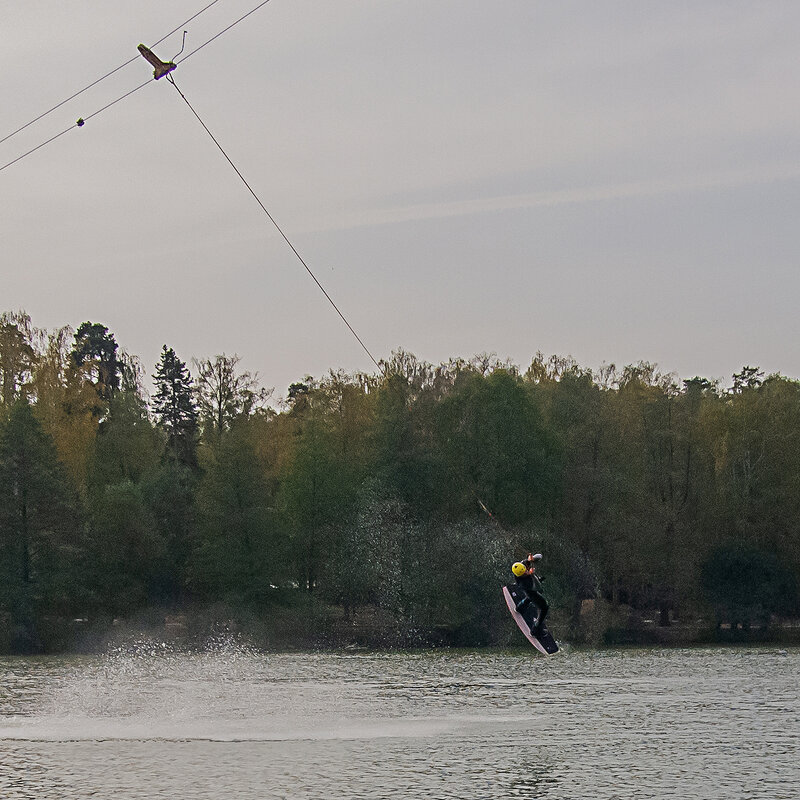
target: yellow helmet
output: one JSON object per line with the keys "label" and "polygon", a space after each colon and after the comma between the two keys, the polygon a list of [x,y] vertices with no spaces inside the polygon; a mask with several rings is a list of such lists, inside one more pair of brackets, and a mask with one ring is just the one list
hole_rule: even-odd
{"label": "yellow helmet", "polygon": [[517,577],[522,577],[526,573],[527,569],[525,565],[521,562],[515,562],[511,568],[513,574]]}

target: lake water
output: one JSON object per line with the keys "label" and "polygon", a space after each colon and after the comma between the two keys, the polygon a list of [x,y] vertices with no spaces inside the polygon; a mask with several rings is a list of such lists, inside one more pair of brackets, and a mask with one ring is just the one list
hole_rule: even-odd
{"label": "lake water", "polygon": [[552,798],[560,800],[667,798],[796,800],[800,795],[800,649],[734,649],[567,651],[547,660],[530,649],[511,652],[430,651],[409,653],[264,654],[231,640],[190,655],[154,642],[139,642],[97,657],[0,658],[0,797],[4,800],[146,800],[258,800],[269,798]]}

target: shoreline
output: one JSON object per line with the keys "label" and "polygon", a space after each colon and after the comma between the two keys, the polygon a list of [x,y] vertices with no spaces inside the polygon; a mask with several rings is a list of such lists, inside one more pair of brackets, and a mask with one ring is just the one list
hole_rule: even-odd
{"label": "shoreline", "polygon": [[[440,648],[463,650],[525,649],[511,620],[501,616],[483,642],[459,636],[457,630],[416,627],[390,619],[379,609],[363,609],[346,619],[340,608],[316,605],[300,608],[243,609],[224,606],[190,605],[178,608],[151,608],[127,619],[106,617],[72,619],[44,618],[33,636],[21,636],[19,631],[0,630],[0,656],[97,654],[138,641],[158,642],[179,650],[203,650],[221,641],[235,641],[263,652],[419,651]],[[702,647],[800,647],[800,624],[795,620],[781,620],[764,627],[672,621],[667,627],[632,619],[601,620],[581,620],[577,626],[555,611],[549,624],[557,640],[572,649],[599,651],[624,648],[674,649]]]}

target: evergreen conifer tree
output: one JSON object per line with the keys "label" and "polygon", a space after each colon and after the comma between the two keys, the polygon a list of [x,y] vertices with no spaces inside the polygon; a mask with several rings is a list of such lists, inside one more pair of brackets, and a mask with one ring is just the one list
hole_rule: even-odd
{"label": "evergreen conifer tree", "polygon": [[164,345],[154,378],[156,386],[156,392],[152,402],[153,411],[158,425],[163,429],[167,437],[167,452],[174,463],[180,463],[190,466],[196,466],[196,449],[198,429],[198,410],[194,399],[192,378],[185,364],[176,355],[173,349]]}
{"label": "evergreen conifer tree", "polygon": [[87,322],[81,324],[76,332],[72,356],[75,365],[80,367],[88,363],[92,365],[94,383],[99,396],[106,403],[110,402],[114,394],[120,388],[120,362],[117,355],[118,346],[113,334],[109,332],[107,327],[98,323]]}

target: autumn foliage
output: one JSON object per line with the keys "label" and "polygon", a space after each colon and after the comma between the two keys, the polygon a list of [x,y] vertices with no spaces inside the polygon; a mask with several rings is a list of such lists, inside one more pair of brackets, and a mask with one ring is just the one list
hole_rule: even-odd
{"label": "autumn foliage", "polygon": [[382,374],[306,376],[275,401],[233,356],[223,354],[187,365],[165,344],[149,394],[136,360],[119,349],[112,333],[98,322],[43,333],[21,311],[0,316],[0,650],[32,651],[69,645],[76,627],[136,618],[148,609],[222,608],[277,622],[306,614],[331,641],[381,630],[389,642],[491,643],[508,640],[507,620],[498,592],[512,561],[530,550],[541,550],[554,619],[575,640],[600,641],[621,630],[644,634],[647,626],[773,630],[797,612],[800,563],[800,382],[745,366],[727,389],[702,377],[680,382],[647,363],[592,371],[568,359],[536,355],[525,371],[488,355],[431,366],[400,350],[382,364]]}

